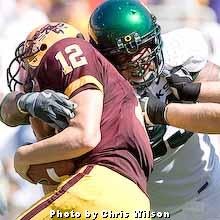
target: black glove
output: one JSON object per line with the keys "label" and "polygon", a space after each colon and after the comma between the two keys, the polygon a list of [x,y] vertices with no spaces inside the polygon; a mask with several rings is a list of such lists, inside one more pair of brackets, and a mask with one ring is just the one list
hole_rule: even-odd
{"label": "black glove", "polygon": [[201,85],[201,83],[193,83],[192,78],[189,72],[181,66],[178,66],[171,69],[165,69],[163,74],[169,85],[173,93],[176,97],[177,99],[185,101],[191,101],[196,102],[199,96]]}
{"label": "black glove", "polygon": [[148,92],[148,96],[144,97],[139,100],[141,105],[142,111],[144,114],[145,121],[147,124],[147,125],[151,126],[155,124],[163,124],[167,125],[168,124],[165,118],[165,114],[166,104],[162,102],[155,96],[150,92]]}
{"label": "black glove", "polygon": [[18,109],[23,113],[29,113],[31,116],[39,118],[44,121],[48,123],[53,127],[60,129],[63,129],[67,127],[69,123],[68,124],[69,119],[74,117],[74,110],[76,107],[73,102],[71,102],[67,96],[61,93],[53,91],[54,90],[46,90],[42,92],[33,92],[22,95],[19,99],[17,103]]}

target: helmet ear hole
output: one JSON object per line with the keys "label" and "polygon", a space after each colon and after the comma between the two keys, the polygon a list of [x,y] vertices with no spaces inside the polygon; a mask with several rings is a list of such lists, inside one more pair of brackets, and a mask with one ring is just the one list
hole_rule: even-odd
{"label": "helmet ear hole", "polygon": [[46,44],[43,44],[40,46],[40,50],[43,51],[47,49],[47,45]]}
{"label": "helmet ear hole", "polygon": [[85,38],[82,33],[78,33],[76,36],[76,38],[79,38],[85,40]]}

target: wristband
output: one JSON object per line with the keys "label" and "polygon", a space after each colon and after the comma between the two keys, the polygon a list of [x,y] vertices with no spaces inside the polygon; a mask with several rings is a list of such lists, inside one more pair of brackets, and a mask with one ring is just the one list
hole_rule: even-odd
{"label": "wristband", "polygon": [[145,111],[146,111],[148,116],[150,120],[153,124],[163,124],[167,125],[167,122],[164,116],[166,109],[166,104],[162,102],[156,98],[155,97],[151,97],[148,101],[147,105],[145,105]]}

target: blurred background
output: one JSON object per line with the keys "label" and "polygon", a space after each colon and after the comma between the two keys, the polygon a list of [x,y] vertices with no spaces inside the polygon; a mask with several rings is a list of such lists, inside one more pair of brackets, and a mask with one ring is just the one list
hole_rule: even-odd
{"label": "blurred background", "polygon": [[[0,97],[9,91],[7,87],[6,78],[6,70],[11,60],[14,56],[14,51],[18,44],[23,41],[29,32],[35,27],[50,21],[63,21],[72,24],[80,30],[87,38],[87,29],[89,16],[95,7],[103,1],[101,0],[6,0],[8,1],[0,0],[0,55]],[[198,29],[203,33],[209,47],[209,54],[212,61],[220,65],[220,0],[143,0],[148,6],[153,14],[157,15],[158,21],[162,28],[162,32],[165,33],[174,29],[182,27],[192,27]],[[17,147],[27,142],[34,142],[35,139],[29,126],[22,126],[15,128],[10,128],[0,123],[0,197],[4,199],[0,203],[0,214],[6,204],[9,210],[0,216],[0,220],[14,220],[17,215],[36,201],[43,195],[40,186],[32,185],[24,181],[14,172],[13,163],[13,155]]]}

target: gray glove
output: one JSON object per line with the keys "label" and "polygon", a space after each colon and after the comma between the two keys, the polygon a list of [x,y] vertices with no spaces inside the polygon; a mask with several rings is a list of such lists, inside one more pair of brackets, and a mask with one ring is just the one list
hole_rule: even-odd
{"label": "gray glove", "polygon": [[71,102],[67,96],[61,93],[53,91],[54,90],[46,90],[42,92],[33,92],[22,95],[19,99],[17,103],[18,108],[22,113],[26,113],[31,115],[31,116],[39,118],[44,121],[48,123],[53,127],[60,129],[63,129],[67,127],[69,123],[68,124],[69,119],[74,117],[74,110],[77,106],[72,102]]}

